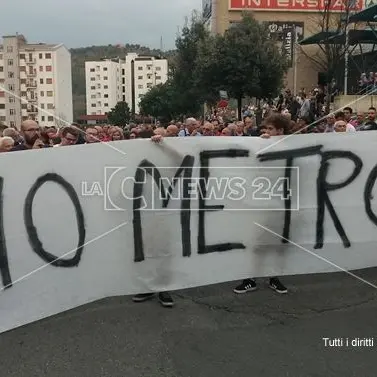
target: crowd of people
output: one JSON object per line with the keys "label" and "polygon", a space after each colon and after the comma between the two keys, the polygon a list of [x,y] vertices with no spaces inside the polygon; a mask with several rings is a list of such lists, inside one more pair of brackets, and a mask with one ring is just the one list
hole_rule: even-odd
{"label": "crowd of people", "polygon": [[212,136],[263,136],[266,132],[266,125],[263,120],[272,115],[281,114],[286,121],[285,134],[325,133],[330,132],[352,132],[372,130],[377,130],[376,108],[370,107],[367,112],[359,112],[355,115],[351,107],[346,107],[341,111],[319,118],[318,117],[313,121],[309,113],[311,104],[303,93],[301,105],[295,106],[293,102],[285,101],[274,106],[268,105],[264,107],[260,124],[252,110],[244,111],[243,121],[228,121],[215,113],[207,120],[198,120],[194,118],[188,118],[183,122],[172,121],[169,125],[153,124],[128,124],[124,128],[107,125],[99,126],[90,126],[70,125],[58,129],[54,127],[44,128],[39,127],[38,123],[32,120],[26,120],[21,125],[19,129],[2,126],[0,130],[0,152],[18,151],[23,150],[96,143],[144,138],[161,137]]}

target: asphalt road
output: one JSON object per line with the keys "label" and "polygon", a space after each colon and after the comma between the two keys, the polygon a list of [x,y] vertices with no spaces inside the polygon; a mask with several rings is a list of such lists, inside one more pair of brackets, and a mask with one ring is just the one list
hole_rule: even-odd
{"label": "asphalt road", "polygon": [[[287,277],[283,280],[290,289],[289,295],[279,295],[268,289],[262,280],[259,291],[236,297],[231,290],[234,284],[224,284],[175,292],[176,307],[172,309],[162,308],[156,300],[135,305],[129,297],[112,298],[79,308],[0,335],[0,377],[98,377],[152,377],[156,376],[173,377],[278,377],[282,376],[303,377],[317,376],[322,377],[376,377],[377,335],[377,290],[343,273],[333,274]],[[357,338],[374,338],[374,347],[325,347],[323,337]],[[357,273],[377,285],[377,269],[370,269]]]}

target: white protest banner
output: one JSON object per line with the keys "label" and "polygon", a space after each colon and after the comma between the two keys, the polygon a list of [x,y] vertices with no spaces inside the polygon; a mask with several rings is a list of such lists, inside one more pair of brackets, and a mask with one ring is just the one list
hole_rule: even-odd
{"label": "white protest banner", "polygon": [[377,132],[292,136],[276,144],[277,139],[226,137],[177,138],[165,139],[160,146],[148,140],[138,140],[1,154],[0,253],[1,296],[0,332],[106,297],[164,290],[174,290],[252,277],[337,271],[336,267],[288,243],[283,243],[281,237],[287,238],[337,265],[349,270],[377,265],[376,240],[377,211],[373,198],[377,168],[375,155]]}

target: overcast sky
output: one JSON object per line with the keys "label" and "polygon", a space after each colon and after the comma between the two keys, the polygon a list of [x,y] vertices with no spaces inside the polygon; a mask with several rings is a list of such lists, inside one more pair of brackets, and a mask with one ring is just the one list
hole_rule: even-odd
{"label": "overcast sky", "polygon": [[164,50],[174,48],[174,42],[178,28],[184,24],[185,16],[189,16],[194,9],[202,11],[202,0],[35,0],[31,1],[23,0],[1,0],[0,27],[2,35],[24,34],[29,42],[63,43],[68,47],[81,47],[95,45],[134,43],[156,48],[160,47],[160,38],[163,37]]}

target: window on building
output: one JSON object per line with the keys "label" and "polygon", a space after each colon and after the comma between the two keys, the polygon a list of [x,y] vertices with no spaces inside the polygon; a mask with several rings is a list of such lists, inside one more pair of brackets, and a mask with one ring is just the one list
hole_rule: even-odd
{"label": "window on building", "polygon": [[124,94],[123,97],[123,102],[126,102],[126,98]]}
{"label": "window on building", "polygon": [[15,109],[10,109],[9,112],[10,115],[15,115]]}
{"label": "window on building", "polygon": [[97,92],[97,97],[100,98],[101,98],[101,93],[99,92]]}
{"label": "window on building", "polygon": [[142,71],[143,69],[142,65],[141,67],[140,65],[138,68],[139,71]]}
{"label": "window on building", "polygon": [[97,106],[95,105],[97,104],[93,103],[92,102],[91,107],[95,108]]}
{"label": "window on building", "polygon": [[14,85],[13,84],[9,84],[8,86],[8,90],[10,91],[14,91]]}
{"label": "window on building", "polygon": [[52,78],[47,78],[46,80],[46,84],[52,84],[53,82]]}
{"label": "window on building", "polygon": [[125,86],[123,86],[122,91],[124,94],[125,92]]}
{"label": "window on building", "polygon": [[95,81],[95,77],[91,77],[90,81],[91,79],[91,81]]}
{"label": "window on building", "polygon": [[109,77],[105,76],[103,78],[105,81],[109,79],[107,78]]}
{"label": "window on building", "polygon": [[54,121],[54,117],[52,116],[48,116],[48,122],[53,122]]}
{"label": "window on building", "polygon": [[23,60],[21,59],[25,60],[25,54],[21,54],[19,55],[21,60]]}
{"label": "window on building", "polygon": [[151,70],[152,67],[151,66],[147,66],[147,70]]}
{"label": "window on building", "polygon": [[0,72],[3,72],[4,69],[3,66],[0,66]]}
{"label": "window on building", "polygon": [[91,86],[91,90],[95,90],[97,88],[95,86]]}
{"label": "window on building", "polygon": [[152,84],[151,83],[147,83],[147,88],[152,88]]}
{"label": "window on building", "polygon": [[138,80],[143,80],[143,76],[138,76]]}
{"label": "window on building", "polygon": [[13,66],[13,59],[8,59],[8,64],[9,66]]}
{"label": "window on building", "polygon": [[97,84],[97,89],[100,89],[101,88],[101,84]]}
{"label": "window on building", "polygon": [[45,107],[46,106],[42,103],[43,104],[40,104],[41,109],[44,109]]}
{"label": "window on building", "polygon": [[15,122],[14,121],[10,121],[10,127],[14,128],[15,126]]}
{"label": "window on building", "polygon": [[161,71],[161,67],[158,67],[157,65],[156,70],[157,71]]}
{"label": "window on building", "polygon": [[100,71],[100,66],[96,66],[96,71]]}
{"label": "window on building", "polygon": [[4,116],[0,116],[0,121],[5,122],[6,121],[6,117]]}
{"label": "window on building", "polygon": [[50,65],[46,66],[46,72],[52,72],[52,67],[53,66]]}
{"label": "window on building", "polygon": [[39,71],[42,72],[43,72],[43,66],[39,66]]}
{"label": "window on building", "polygon": [[12,53],[13,51],[13,46],[7,46],[7,51],[8,53]]}
{"label": "window on building", "polygon": [[47,97],[53,97],[53,91],[47,91]]}
{"label": "window on building", "polygon": [[21,79],[20,82],[22,84],[26,84],[26,79]]}
{"label": "window on building", "polygon": [[39,53],[39,59],[43,59],[43,54],[41,53]]}
{"label": "window on building", "polygon": [[20,72],[26,72],[26,66],[20,66],[19,68]]}
{"label": "window on building", "polygon": [[22,103],[21,105],[21,109],[27,109],[27,104],[26,103]]}
{"label": "window on building", "polygon": [[5,81],[5,79],[0,79],[0,83],[3,84]]}
{"label": "window on building", "polygon": [[27,92],[26,91],[22,91],[21,93],[21,97],[26,97],[27,96]]}
{"label": "window on building", "polygon": [[92,112],[91,115],[96,115],[96,112]]}
{"label": "window on building", "polygon": [[45,120],[45,116],[41,116],[41,121],[44,122]]}
{"label": "window on building", "polygon": [[101,78],[100,74],[99,76],[98,74],[96,77],[97,80],[100,80]]}
{"label": "window on building", "polygon": [[104,98],[108,98],[108,94],[104,94]]}
{"label": "window on building", "polygon": [[105,67],[104,66],[103,71],[108,71],[108,69],[109,68]]}
{"label": "window on building", "polygon": [[104,107],[108,107],[109,106],[108,103],[104,103]]}
{"label": "window on building", "polygon": [[143,85],[138,85],[138,89],[143,89]]}
{"label": "window on building", "polygon": [[125,69],[122,69],[122,75],[125,75]]}
{"label": "window on building", "polygon": [[14,78],[14,72],[9,71],[8,74],[8,78]]}
{"label": "window on building", "polygon": [[104,89],[108,89],[108,85],[104,85]]}
{"label": "window on building", "polygon": [[95,72],[95,68],[91,68],[90,71],[91,72]]}
{"label": "window on building", "polygon": [[54,109],[54,105],[52,103],[48,103],[47,105],[47,109],[51,109],[49,110]]}
{"label": "window on building", "polygon": [[40,96],[43,97],[44,95],[44,91],[40,91]]}
{"label": "window on building", "polygon": [[41,78],[40,80],[40,84],[44,84],[44,79]]}
{"label": "window on building", "polygon": [[91,99],[95,99],[96,97],[96,95],[94,93],[92,96],[91,94]]}
{"label": "window on building", "polygon": [[14,103],[15,102],[15,98],[12,96],[10,96],[9,99],[9,103]]}
{"label": "window on building", "polygon": [[51,59],[51,53],[46,53],[45,56],[46,59]]}
{"label": "window on building", "polygon": [[0,104],[0,109],[5,109],[5,104]]}

